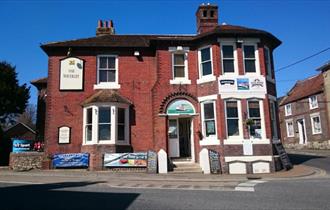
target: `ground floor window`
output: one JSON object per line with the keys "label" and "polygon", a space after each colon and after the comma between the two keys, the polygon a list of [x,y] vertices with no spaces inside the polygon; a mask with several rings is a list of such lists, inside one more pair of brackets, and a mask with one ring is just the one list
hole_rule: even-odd
{"label": "ground floor window", "polygon": [[322,133],[321,123],[320,116],[319,114],[314,114],[312,115],[311,116],[312,132],[314,134],[318,134]]}
{"label": "ground floor window", "polygon": [[287,122],[286,120],[287,135],[287,137],[293,137],[294,135],[294,128],[293,121],[292,120],[288,120]]}
{"label": "ground floor window", "polygon": [[127,144],[129,143],[128,139],[129,119],[129,110],[127,105],[121,105],[103,104],[101,105],[93,105],[84,108],[84,144],[115,144],[120,143]]}
{"label": "ground floor window", "polygon": [[204,102],[201,104],[202,110],[202,119],[203,135],[207,137],[216,137],[216,119],[215,112],[216,114],[215,107],[215,101],[206,101],[208,102]]}
{"label": "ground floor window", "polygon": [[226,118],[227,132],[227,136],[230,137],[240,136],[240,132],[239,125],[240,122],[239,117],[240,114],[239,113],[238,101],[234,100],[228,100],[230,101],[225,101],[226,113]]}
{"label": "ground floor window", "polygon": [[261,138],[261,131],[262,133],[261,123],[260,106],[259,101],[254,101],[248,101],[248,113],[249,121],[251,122],[249,125],[249,133],[250,137],[255,138]]}

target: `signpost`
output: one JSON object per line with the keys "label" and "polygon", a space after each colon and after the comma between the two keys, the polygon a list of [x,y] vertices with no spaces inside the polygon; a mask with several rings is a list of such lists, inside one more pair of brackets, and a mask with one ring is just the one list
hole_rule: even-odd
{"label": "signpost", "polygon": [[213,174],[217,174],[221,173],[221,172],[220,162],[219,153],[213,150],[209,150],[209,154],[210,168],[210,172]]}
{"label": "signpost", "polygon": [[287,170],[289,170],[293,168],[293,166],[282,144],[283,143],[278,143],[273,145],[275,146],[277,152],[280,157],[283,167]]}

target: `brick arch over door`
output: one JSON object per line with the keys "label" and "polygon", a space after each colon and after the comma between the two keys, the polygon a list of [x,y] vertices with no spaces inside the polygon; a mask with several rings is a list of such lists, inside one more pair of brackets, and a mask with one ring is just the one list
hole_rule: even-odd
{"label": "brick arch over door", "polygon": [[195,106],[195,110],[196,110],[198,102],[197,98],[193,95],[191,93],[185,92],[174,92],[165,97],[162,101],[159,109],[159,113],[162,114],[166,114],[166,110],[169,104],[173,101],[179,99],[184,99],[190,102]]}

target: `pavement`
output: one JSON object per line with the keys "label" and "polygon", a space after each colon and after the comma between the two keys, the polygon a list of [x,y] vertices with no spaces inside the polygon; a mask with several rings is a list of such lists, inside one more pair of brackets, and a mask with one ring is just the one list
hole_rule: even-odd
{"label": "pavement", "polygon": [[323,157],[330,157],[330,150],[315,150],[309,149],[299,150],[289,149],[285,149],[287,153],[292,154],[296,154],[307,155]]}
{"label": "pavement", "polygon": [[303,165],[296,165],[294,168],[288,171],[283,171],[267,174],[230,175],[224,174],[213,174],[207,175],[199,173],[183,173],[177,174],[173,173],[163,174],[149,174],[141,172],[136,173],[128,172],[98,171],[90,171],[79,169],[33,170],[22,172],[13,171],[6,168],[0,168],[0,183],[25,184],[49,184],[69,182],[90,182],[108,186],[114,188],[142,188],[165,189],[198,190],[205,190],[224,191],[229,190],[254,191],[254,186],[258,184],[273,180],[298,179],[312,177],[319,177],[325,175],[324,171],[320,169]]}

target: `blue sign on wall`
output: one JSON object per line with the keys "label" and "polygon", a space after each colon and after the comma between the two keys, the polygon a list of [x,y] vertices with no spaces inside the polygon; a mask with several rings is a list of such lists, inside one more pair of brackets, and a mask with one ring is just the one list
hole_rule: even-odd
{"label": "blue sign on wall", "polygon": [[78,167],[88,167],[89,165],[89,154],[87,153],[68,153],[66,154],[55,154],[53,157],[53,167],[59,167],[68,168],[73,167],[71,168]]}
{"label": "blue sign on wall", "polygon": [[15,153],[27,152],[31,150],[32,146],[32,141],[30,140],[14,139],[13,140],[13,146],[12,151]]}

